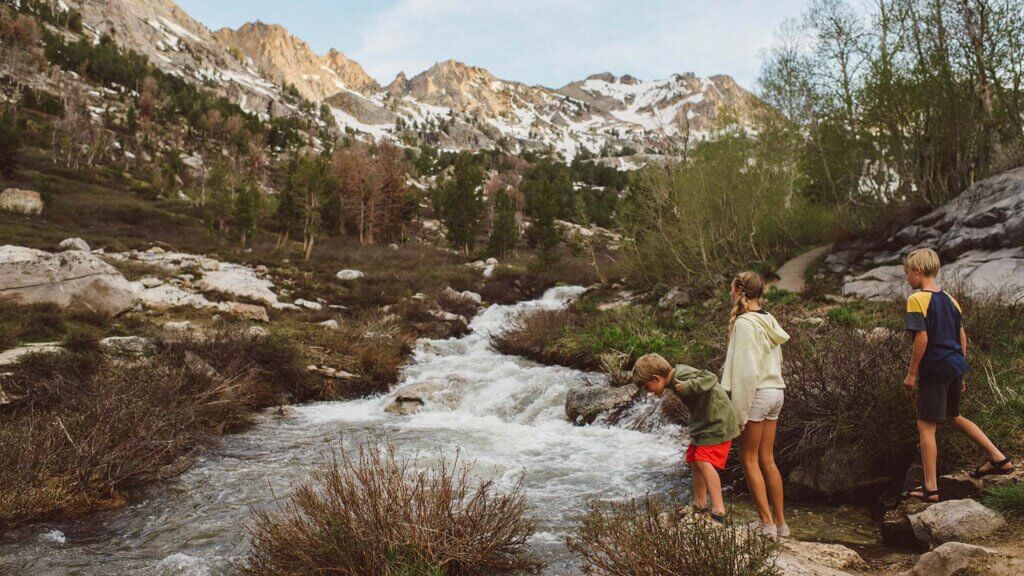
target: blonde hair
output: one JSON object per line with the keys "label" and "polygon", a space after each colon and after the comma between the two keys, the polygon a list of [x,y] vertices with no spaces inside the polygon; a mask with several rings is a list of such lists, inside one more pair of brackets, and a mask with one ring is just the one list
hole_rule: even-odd
{"label": "blonde hair", "polygon": [[654,353],[644,355],[637,359],[633,366],[632,373],[633,380],[636,385],[641,387],[648,383],[655,377],[661,377],[668,376],[671,372],[672,368],[668,361],[658,354]]}
{"label": "blonde hair", "polygon": [[933,250],[929,248],[925,248],[912,251],[904,260],[904,269],[908,271],[914,271],[923,273],[926,277],[935,277],[939,272],[941,264],[938,254]]}
{"label": "blonde hair", "polygon": [[731,282],[731,289],[740,293],[739,297],[737,298],[731,311],[730,332],[734,326],[736,319],[741,315],[749,310],[750,303],[760,301],[764,290],[764,282],[761,276],[755,272],[749,271],[738,273]]}

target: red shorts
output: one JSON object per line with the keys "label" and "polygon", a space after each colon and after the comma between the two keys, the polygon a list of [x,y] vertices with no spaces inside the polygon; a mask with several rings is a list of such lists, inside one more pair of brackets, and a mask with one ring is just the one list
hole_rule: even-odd
{"label": "red shorts", "polygon": [[690,444],[686,452],[686,463],[691,464],[697,461],[701,461],[710,463],[716,468],[720,470],[724,470],[732,443],[732,439],[721,444],[701,446]]}

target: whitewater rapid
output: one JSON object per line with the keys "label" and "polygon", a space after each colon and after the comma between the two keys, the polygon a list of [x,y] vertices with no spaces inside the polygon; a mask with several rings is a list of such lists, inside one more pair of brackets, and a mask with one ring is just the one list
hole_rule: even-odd
{"label": "whitewater rapid", "polygon": [[456,339],[420,340],[397,388],[429,382],[439,390],[416,415],[402,416],[384,412],[393,395],[342,402],[321,402],[293,407],[289,417],[264,416],[252,431],[229,437],[182,476],[144,491],[129,507],[80,523],[39,527],[38,535],[0,546],[0,574],[53,574],[197,576],[226,574],[246,552],[245,528],[252,510],[274,506],[274,495],[286,496],[293,483],[302,479],[334,449],[365,444],[394,445],[400,456],[417,456],[424,466],[443,456],[472,463],[476,475],[496,477],[499,487],[509,488],[522,481],[529,509],[539,526],[530,546],[552,574],[573,573],[573,561],[562,544],[590,498],[612,499],[685,490],[676,427],[667,426],[650,433],[609,426],[574,426],[565,419],[564,406],[567,390],[599,375],[556,366],[543,366],[518,357],[503,355],[490,348],[490,336],[505,327],[510,317],[524,310],[559,308],[583,291],[575,287],[558,287],[534,301],[488,307],[471,322],[472,333]]}

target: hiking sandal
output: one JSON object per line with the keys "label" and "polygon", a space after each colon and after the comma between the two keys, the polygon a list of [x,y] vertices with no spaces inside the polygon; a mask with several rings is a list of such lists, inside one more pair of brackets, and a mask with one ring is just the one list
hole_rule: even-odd
{"label": "hiking sandal", "polygon": [[[992,475],[1007,475],[1012,473],[1015,469],[1008,457],[1001,461],[990,461],[983,464],[969,474],[971,478],[978,479]],[[983,470],[986,464],[992,467],[988,470]],[[1010,468],[1004,468],[1007,464],[1011,464]]]}
{"label": "hiking sandal", "polygon": [[720,525],[726,525],[726,516],[723,514],[718,514],[714,512],[709,510],[709,514],[712,521]]}
{"label": "hiking sandal", "polygon": [[[901,493],[904,498],[913,498],[928,503],[936,503],[941,501],[939,490],[928,490],[922,485]],[[930,499],[935,496],[935,500]]]}

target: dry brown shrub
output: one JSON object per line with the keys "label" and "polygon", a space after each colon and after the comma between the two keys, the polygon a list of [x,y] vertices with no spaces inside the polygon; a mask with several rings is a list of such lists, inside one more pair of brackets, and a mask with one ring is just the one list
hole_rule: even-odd
{"label": "dry brown shrub", "polygon": [[424,470],[416,459],[400,459],[392,446],[383,451],[364,445],[356,455],[345,453],[315,471],[311,479],[297,486],[289,501],[273,511],[257,512],[250,533],[252,549],[240,570],[244,576],[327,574],[351,576],[372,574],[397,575],[426,574],[444,576],[487,574],[523,566],[526,543],[534,529],[534,522],[525,515],[525,501],[520,485],[505,493],[499,493],[492,478],[478,482],[470,476],[469,466],[444,460],[434,467]]}

